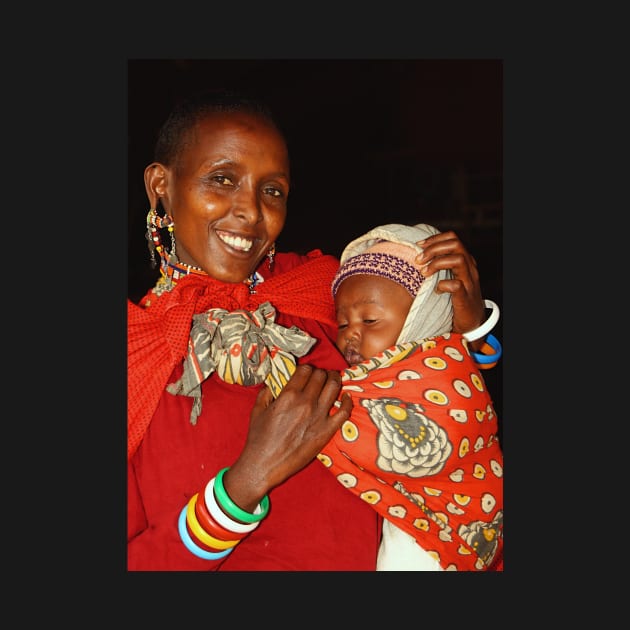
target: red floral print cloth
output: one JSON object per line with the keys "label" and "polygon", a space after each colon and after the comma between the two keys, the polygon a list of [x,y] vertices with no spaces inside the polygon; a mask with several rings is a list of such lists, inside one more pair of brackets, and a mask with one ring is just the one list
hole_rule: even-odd
{"label": "red floral print cloth", "polygon": [[445,570],[470,571],[486,570],[502,562],[503,538],[503,457],[497,434],[497,418],[483,378],[469,353],[466,342],[461,334],[449,333],[442,336],[393,346],[382,353],[342,372],[343,390],[353,396],[353,413],[317,457],[346,488],[369,504],[384,517],[415,538],[423,549],[436,558]]}

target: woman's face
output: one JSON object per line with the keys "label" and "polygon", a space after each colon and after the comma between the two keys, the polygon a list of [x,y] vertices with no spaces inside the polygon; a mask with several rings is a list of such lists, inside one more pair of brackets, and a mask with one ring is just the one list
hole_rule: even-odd
{"label": "woman's face", "polygon": [[398,283],[383,277],[363,274],[356,274],[348,277],[339,285],[335,297],[335,306],[338,329],[336,345],[350,365],[354,365],[372,357],[396,343],[411,307],[413,299],[407,290]]}
{"label": "woman's face", "polygon": [[227,282],[242,282],[253,272],[279,235],[285,223],[289,188],[289,162],[287,148],[282,136],[264,119],[245,113],[216,112],[208,115],[199,122],[175,164],[169,167],[155,163],[147,167],[145,177],[148,192],[152,184],[166,212],[173,218],[177,257],[181,262],[200,267],[212,277]]}

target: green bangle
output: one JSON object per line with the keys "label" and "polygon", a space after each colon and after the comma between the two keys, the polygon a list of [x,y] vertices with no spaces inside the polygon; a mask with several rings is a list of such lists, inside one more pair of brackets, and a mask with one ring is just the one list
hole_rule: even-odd
{"label": "green bangle", "polygon": [[225,467],[217,473],[214,483],[214,490],[215,496],[221,508],[230,516],[245,523],[252,523],[259,522],[267,516],[269,509],[269,497],[265,495],[256,509],[259,513],[250,513],[243,510],[232,501],[224,487],[223,482],[223,476],[230,467]]}

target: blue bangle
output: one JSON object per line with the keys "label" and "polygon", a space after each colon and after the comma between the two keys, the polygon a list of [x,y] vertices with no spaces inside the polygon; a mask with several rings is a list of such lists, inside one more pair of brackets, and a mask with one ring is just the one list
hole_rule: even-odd
{"label": "blue bangle", "polygon": [[485,343],[491,346],[495,353],[496,354],[488,355],[475,352],[471,352],[471,355],[476,363],[481,364],[489,364],[498,361],[502,354],[502,347],[500,343],[492,334],[488,334]]}
{"label": "blue bangle", "polygon": [[214,560],[222,558],[226,556],[233,551],[234,547],[231,547],[222,552],[216,553],[209,552],[201,548],[195,544],[187,530],[186,525],[186,518],[187,506],[185,506],[180,514],[178,521],[178,528],[180,537],[183,543],[190,552],[201,559],[210,560]]}

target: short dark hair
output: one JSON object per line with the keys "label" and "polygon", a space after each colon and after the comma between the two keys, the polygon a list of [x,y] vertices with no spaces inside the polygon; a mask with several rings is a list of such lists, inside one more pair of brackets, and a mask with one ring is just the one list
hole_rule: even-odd
{"label": "short dark hair", "polygon": [[167,165],[175,164],[178,156],[189,140],[189,134],[199,120],[209,113],[220,112],[242,112],[261,117],[271,124],[280,134],[284,138],[283,134],[269,107],[262,101],[255,97],[225,89],[207,89],[195,93],[181,99],[177,102],[159,130],[154,150],[154,160]]}

